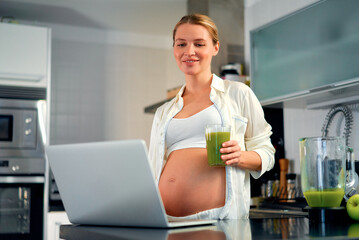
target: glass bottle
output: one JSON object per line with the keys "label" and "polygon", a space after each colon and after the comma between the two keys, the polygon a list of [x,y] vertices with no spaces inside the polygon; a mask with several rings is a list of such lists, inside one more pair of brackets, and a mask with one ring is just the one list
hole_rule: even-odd
{"label": "glass bottle", "polygon": [[275,173],[274,175],[273,190],[273,196],[275,197],[279,197],[280,195],[280,177],[278,173]]}
{"label": "glass bottle", "polygon": [[287,175],[286,173],[287,185],[287,194],[288,192],[287,198],[290,199],[295,199],[296,195],[296,174],[294,173],[288,173]]}

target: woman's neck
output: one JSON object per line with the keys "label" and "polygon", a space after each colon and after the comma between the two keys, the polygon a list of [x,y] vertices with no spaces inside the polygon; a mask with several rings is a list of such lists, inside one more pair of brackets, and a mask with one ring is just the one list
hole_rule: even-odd
{"label": "woman's neck", "polygon": [[194,92],[198,92],[208,88],[211,86],[212,78],[213,77],[211,72],[205,72],[207,73],[203,73],[195,75],[186,75],[186,91],[194,93]]}

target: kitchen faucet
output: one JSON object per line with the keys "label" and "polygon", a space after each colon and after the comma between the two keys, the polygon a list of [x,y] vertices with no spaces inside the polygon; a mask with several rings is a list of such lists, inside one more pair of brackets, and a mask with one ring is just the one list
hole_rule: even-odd
{"label": "kitchen faucet", "polygon": [[341,105],[337,105],[333,107],[332,107],[326,116],[322,129],[322,137],[326,137],[328,133],[329,127],[334,117],[337,113],[341,112],[344,114],[345,122],[344,134],[346,146],[350,146],[350,135],[352,130],[353,116],[351,111],[347,106]]}
{"label": "kitchen faucet", "polygon": [[322,129],[322,137],[327,137],[328,133],[329,127],[334,117],[337,113],[342,112],[345,120],[344,135],[346,146],[346,178],[345,193],[344,198],[347,200],[354,194],[358,193],[357,189],[358,185],[358,176],[355,171],[354,164],[354,154],[353,150],[350,146],[350,136],[352,128],[353,118],[352,112],[347,106],[341,105],[334,105],[329,111],[326,116]]}

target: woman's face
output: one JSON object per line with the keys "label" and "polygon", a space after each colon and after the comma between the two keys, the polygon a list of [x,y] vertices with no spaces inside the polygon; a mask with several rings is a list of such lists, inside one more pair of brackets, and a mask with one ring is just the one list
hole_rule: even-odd
{"label": "woman's face", "polygon": [[183,72],[187,75],[196,75],[207,71],[211,74],[211,68],[210,64],[213,56],[217,55],[219,48],[219,43],[214,45],[209,33],[206,28],[200,25],[191,24],[183,24],[178,27],[176,32],[174,46],[174,56],[178,66],[182,72]]}

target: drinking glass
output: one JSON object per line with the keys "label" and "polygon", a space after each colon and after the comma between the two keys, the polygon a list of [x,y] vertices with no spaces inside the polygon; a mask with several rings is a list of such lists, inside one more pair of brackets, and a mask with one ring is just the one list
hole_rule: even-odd
{"label": "drinking glass", "polygon": [[230,140],[230,136],[231,128],[229,125],[212,124],[206,126],[205,135],[206,133],[206,142],[208,161],[209,166],[226,166],[225,162],[221,159],[220,147],[221,148],[223,143]]}

